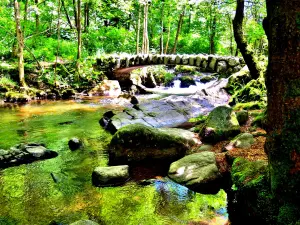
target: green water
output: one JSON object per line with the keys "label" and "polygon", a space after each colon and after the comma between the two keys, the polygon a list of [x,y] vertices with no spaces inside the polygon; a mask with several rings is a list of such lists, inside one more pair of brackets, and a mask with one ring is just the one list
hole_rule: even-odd
{"label": "green water", "polygon": [[[46,144],[47,148],[57,151],[59,155],[55,158],[0,170],[0,224],[42,225],[51,223],[62,224],[68,224],[81,219],[90,219],[102,224],[146,224],[165,224],[187,224],[192,221],[206,221],[210,224],[221,224],[223,216],[217,216],[216,211],[226,207],[226,195],[222,190],[216,195],[203,195],[192,192],[185,188],[163,178],[158,179],[153,185],[141,186],[132,181],[121,187],[95,188],[91,183],[91,173],[96,166],[106,166],[108,160],[105,151],[107,144],[112,136],[99,126],[98,121],[101,116],[108,109],[96,101],[92,102],[59,101],[53,102],[32,103],[24,106],[0,107],[0,149],[6,149],[20,142],[40,142]],[[68,148],[68,140],[73,137],[78,137],[84,140],[84,149],[72,152]],[[51,176],[51,172],[56,176],[56,183]]]}

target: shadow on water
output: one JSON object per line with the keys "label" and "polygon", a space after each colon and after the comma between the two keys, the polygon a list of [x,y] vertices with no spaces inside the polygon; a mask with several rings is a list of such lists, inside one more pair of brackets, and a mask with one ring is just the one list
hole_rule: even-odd
{"label": "shadow on water", "polygon": [[[133,179],[124,186],[116,187],[97,188],[91,185],[91,176],[93,169],[97,166],[107,166],[108,158],[106,151],[111,135],[99,126],[98,121],[103,113],[107,111],[107,107],[99,103],[99,99],[78,102],[74,101],[43,102],[14,107],[4,107],[0,108],[1,121],[0,126],[0,149],[7,149],[16,144],[21,143],[37,142],[44,143],[48,148],[56,151],[59,155],[55,158],[0,170],[0,224],[40,225],[51,224],[68,224],[81,219],[90,219],[102,224],[141,224],[145,225],[160,224],[200,224],[200,221],[206,221],[206,224],[222,224],[213,221],[217,218],[226,216],[226,211],[220,215],[221,210],[226,207],[226,193],[222,191],[215,195],[202,195],[194,192],[165,178],[165,174],[155,175],[152,171],[147,179],[153,179],[147,184],[141,185]],[[77,137],[83,140],[85,148],[73,152],[68,149],[68,140],[73,137]],[[139,167],[140,173],[146,173],[147,168]]]}

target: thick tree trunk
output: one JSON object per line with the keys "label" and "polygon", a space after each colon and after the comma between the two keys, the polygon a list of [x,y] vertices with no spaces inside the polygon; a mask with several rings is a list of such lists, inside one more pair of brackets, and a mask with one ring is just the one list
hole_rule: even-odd
{"label": "thick tree trunk", "polygon": [[183,22],[183,17],[184,19],[186,5],[184,5],[183,10],[179,17],[178,25],[174,44],[172,51],[173,55],[174,54],[176,53],[176,49],[177,47],[178,41],[182,26]]}
{"label": "thick tree trunk", "polygon": [[70,29],[73,29],[73,26],[69,15],[67,10],[65,6],[64,0],[62,0],[61,3],[65,13],[68,23],[70,27]]}
{"label": "thick tree trunk", "polygon": [[161,14],[161,29],[160,44],[160,54],[163,54],[164,48],[164,39],[163,35],[164,33],[164,21],[163,23],[164,19],[164,1],[162,1]]}
{"label": "thick tree trunk", "polygon": [[253,51],[249,50],[248,45],[247,47],[247,42],[244,36],[243,31],[244,10],[244,0],[237,0],[236,14],[234,19],[233,22],[234,35],[237,46],[241,53],[249,69],[251,76],[253,79],[257,79],[259,77],[260,73],[259,69],[258,68],[253,55]]}
{"label": "thick tree trunk", "polygon": [[138,13],[138,17],[137,26],[136,31],[137,29],[136,36],[136,54],[139,54],[139,50],[140,34],[140,30],[141,22],[140,24],[141,16],[141,7],[139,3]]}
{"label": "thick tree trunk", "polygon": [[25,81],[24,64],[24,57],[23,53],[24,45],[24,41],[22,32],[21,28],[20,17],[20,6],[18,1],[16,0],[15,1],[14,5],[14,9],[16,28],[16,33],[18,44],[18,62],[19,78],[20,86],[25,87],[27,86]]}
{"label": "thick tree trunk", "polygon": [[148,3],[145,3],[144,8],[144,21],[143,32],[143,36],[142,53],[144,54],[148,54],[149,52],[149,46],[148,29]]}
{"label": "thick tree trunk", "polygon": [[[269,158],[271,181],[271,187],[281,204],[290,207],[299,207],[294,209],[289,208],[288,210],[299,210],[300,192],[300,100],[300,4],[300,0],[269,0],[267,3],[267,17],[264,21],[264,26],[269,42],[269,62],[266,77],[266,84],[268,92],[268,106],[267,110],[268,120],[268,135],[265,148]],[[295,224],[294,221],[287,224]],[[291,214],[289,219],[293,219]]]}

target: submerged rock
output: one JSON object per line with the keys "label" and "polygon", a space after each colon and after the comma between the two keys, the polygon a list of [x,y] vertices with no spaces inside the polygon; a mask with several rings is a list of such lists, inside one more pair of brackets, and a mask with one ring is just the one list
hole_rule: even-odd
{"label": "submerged rock", "polygon": [[129,163],[140,162],[146,160],[164,160],[167,162],[171,162],[184,156],[187,150],[192,146],[198,144],[195,134],[189,131],[173,128],[158,129],[149,127],[142,124],[133,124],[121,128],[112,138],[108,152],[109,154],[109,160],[110,164],[123,163]]}
{"label": "submerged rock", "polygon": [[57,156],[58,154],[55,152],[46,148],[43,144],[35,143],[30,143],[28,144],[19,144],[13,147],[8,150],[0,150],[0,168],[5,168],[22,164],[30,163],[39,160],[52,158]]}
{"label": "submerged rock", "polygon": [[123,165],[119,166],[101,167],[96,167],[93,172],[92,175],[92,179],[93,185],[98,186],[106,186],[119,185],[125,183],[129,178],[129,166],[127,165]]}
{"label": "submerged rock", "polygon": [[178,79],[181,81],[180,86],[182,88],[187,88],[192,85],[196,85],[196,83],[193,78],[194,77],[187,76],[183,76]]}
{"label": "submerged rock", "polygon": [[233,110],[233,109],[227,106],[219,106],[212,111],[207,118],[207,119],[200,133],[201,136],[205,142],[215,143],[219,141],[225,140],[230,137],[234,136],[240,133],[240,128],[236,115]]}
{"label": "submerged rock", "polygon": [[218,184],[219,179],[221,178],[221,174],[219,172],[216,162],[215,154],[212,152],[202,152],[186,156],[178,161],[172,163],[169,170],[168,176],[176,182],[185,186],[193,190],[198,192],[209,193],[217,193],[221,187]]}

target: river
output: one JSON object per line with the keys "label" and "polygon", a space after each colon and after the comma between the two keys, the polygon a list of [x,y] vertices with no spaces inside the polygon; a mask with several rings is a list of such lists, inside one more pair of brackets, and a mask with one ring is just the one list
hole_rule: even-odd
{"label": "river", "polygon": [[[45,144],[47,148],[57,151],[58,156],[54,158],[4,169],[0,169],[0,224],[40,225],[53,224],[59,224],[66,225],[81,219],[90,219],[101,224],[124,225],[128,224],[137,225],[200,224],[201,220],[207,224],[225,224],[227,220],[226,205],[226,194],[222,189],[217,195],[205,195],[193,192],[184,187],[173,182],[167,178],[158,176],[154,177],[154,181],[147,185],[141,185],[133,180],[120,187],[107,187],[97,188],[92,185],[91,176],[93,169],[98,166],[107,166],[108,158],[106,151],[107,146],[112,136],[101,127],[98,122],[104,112],[111,108],[118,110],[117,105],[105,105],[97,98],[88,100],[48,101],[33,102],[25,105],[6,105],[0,106],[0,149],[7,149],[18,143],[40,142]],[[68,140],[74,137],[78,137],[84,141],[84,149],[71,152],[68,147]]]}

